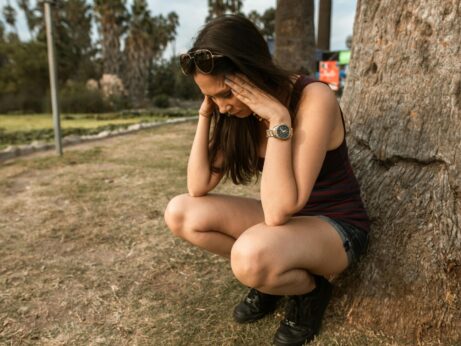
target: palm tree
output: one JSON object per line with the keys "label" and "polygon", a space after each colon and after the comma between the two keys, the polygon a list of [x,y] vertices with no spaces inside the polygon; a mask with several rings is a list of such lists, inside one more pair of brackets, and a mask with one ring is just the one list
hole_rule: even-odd
{"label": "palm tree", "polygon": [[24,13],[26,20],[31,40],[32,39],[34,38],[34,31],[38,23],[37,24],[38,19],[34,12],[34,10],[32,10],[30,5],[29,0],[17,0],[17,3],[19,7]]}
{"label": "palm tree", "polygon": [[443,1],[411,1],[391,0],[383,2],[372,0],[357,1],[350,68],[341,102],[348,129],[348,144],[351,159],[362,188],[362,192],[372,223],[369,251],[353,274],[341,283],[336,306],[332,310],[344,312],[349,323],[361,330],[377,330],[390,336],[400,344],[425,345],[460,345],[461,319],[461,95],[460,61],[461,39],[461,0]]}
{"label": "palm tree", "polygon": [[209,13],[206,19],[207,22],[212,19],[221,16],[225,14],[241,14],[241,9],[243,5],[243,0],[208,0],[208,7]]}
{"label": "palm tree", "polygon": [[152,54],[152,46],[150,38],[153,33],[153,24],[146,0],[134,0],[131,9],[131,18],[127,38],[126,36],[124,53],[126,64],[126,70],[124,74],[129,94],[133,104],[138,106],[144,101],[147,83],[147,71],[148,71]]}
{"label": "palm tree", "polygon": [[319,3],[318,26],[317,43],[317,48],[327,51],[330,50],[330,40],[331,22],[332,4],[332,0],[320,0]]}
{"label": "palm tree", "polygon": [[18,30],[16,24],[16,11],[11,5],[9,1],[7,1],[7,3],[3,8],[3,15],[7,24],[11,26],[14,30],[17,36],[18,37],[19,37]]}
{"label": "palm tree", "polygon": [[102,0],[95,0],[94,5],[94,9],[101,39],[103,63],[103,72],[107,74],[113,74],[119,76],[121,73],[121,67],[123,63],[121,58],[120,45],[121,38],[127,29],[127,24],[129,17],[126,7],[126,0],[114,0],[110,1]]}
{"label": "palm tree", "polygon": [[[0,21],[0,42],[3,42],[4,40],[4,25],[2,21]],[[0,67],[2,66],[2,62],[1,57],[0,55]]]}
{"label": "palm tree", "polygon": [[315,58],[314,60],[315,44],[314,11],[314,0],[278,0],[277,2],[275,32],[276,30],[275,45],[275,57],[278,64],[289,70],[311,74],[314,70]]}
{"label": "palm tree", "polygon": [[134,0],[131,10],[131,18],[128,33],[125,42],[124,56],[126,63],[126,69],[124,75],[124,79],[132,104],[139,107],[143,105],[147,91],[149,72],[155,58],[159,58],[169,42],[173,40],[176,34],[176,28],[178,24],[178,18],[177,14],[173,12],[168,14],[166,18],[162,16],[151,17],[146,0]]}

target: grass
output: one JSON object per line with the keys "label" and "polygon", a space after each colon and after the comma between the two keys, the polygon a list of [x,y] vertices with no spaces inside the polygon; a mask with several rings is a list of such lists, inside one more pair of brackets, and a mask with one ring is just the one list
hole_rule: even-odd
{"label": "grass", "polygon": [[[187,123],[144,131],[134,134],[76,146],[66,150],[62,159],[51,153],[42,153],[3,164],[0,168],[0,328],[0,345],[269,345],[282,313],[281,308],[272,316],[250,325],[238,325],[232,321],[231,310],[246,292],[233,276],[226,260],[197,249],[171,235],[163,223],[163,211],[170,198],[186,190],[186,163],[195,128],[194,124]],[[371,330],[362,330],[348,323],[341,308],[340,297],[336,296],[327,312],[322,333],[312,345],[399,345],[392,338]],[[235,187],[228,183],[219,187],[218,192],[249,196],[258,195],[258,186]]]}
{"label": "grass", "polygon": [[[61,124],[62,128],[79,128],[88,129],[110,125],[129,125],[142,122],[153,121],[158,121],[166,118],[165,117],[157,116],[142,116],[135,118],[119,118],[115,119],[111,117],[111,114],[97,117],[89,117],[83,114],[81,115],[68,116],[64,115],[62,117]],[[18,131],[27,131],[43,129],[49,129],[53,128],[53,120],[51,114],[39,114],[35,115],[22,115],[18,116],[6,115],[0,115],[0,125],[5,131],[5,133],[10,133]]]}

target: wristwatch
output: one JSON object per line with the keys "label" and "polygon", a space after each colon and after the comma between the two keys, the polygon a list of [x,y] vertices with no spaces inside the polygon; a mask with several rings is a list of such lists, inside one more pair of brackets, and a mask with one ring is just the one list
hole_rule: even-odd
{"label": "wristwatch", "polygon": [[272,137],[283,140],[288,140],[292,135],[292,128],[287,125],[288,124],[280,124],[275,126],[271,129],[266,130],[266,136],[267,138]]}

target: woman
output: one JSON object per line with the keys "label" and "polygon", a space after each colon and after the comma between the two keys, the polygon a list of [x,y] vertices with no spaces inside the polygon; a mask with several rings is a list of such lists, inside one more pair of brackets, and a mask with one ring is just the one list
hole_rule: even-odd
{"label": "woman", "polygon": [[[275,345],[300,345],[313,339],[320,329],[320,323],[331,295],[331,285],[325,277],[338,274],[357,261],[366,248],[369,221],[360,196],[360,191],[348,159],[343,117],[335,96],[328,86],[304,76],[292,75],[274,65],[265,41],[252,22],[238,16],[224,16],[211,21],[199,33],[191,50],[181,56],[181,67],[184,73],[192,76],[205,97],[199,111],[199,120],[188,163],[187,178],[188,193],[173,198],[165,210],[165,222],[173,233],[197,246],[230,259],[233,273],[241,283],[251,288],[246,298],[235,307],[234,317],[237,322],[243,323],[255,321],[274,311],[281,296],[288,296],[285,316],[275,334],[274,341]],[[209,193],[224,177],[230,177],[235,184],[245,184],[260,173],[260,200]],[[210,136],[211,123],[214,128]]]}

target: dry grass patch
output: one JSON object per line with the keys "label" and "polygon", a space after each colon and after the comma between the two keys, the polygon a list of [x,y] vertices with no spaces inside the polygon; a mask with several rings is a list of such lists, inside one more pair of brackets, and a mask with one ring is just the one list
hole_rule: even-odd
{"label": "dry grass patch", "polygon": [[[246,291],[233,277],[227,261],[198,250],[170,235],[163,222],[163,211],[170,198],[186,190],[185,174],[187,159],[195,128],[195,124],[180,124],[66,149],[64,158],[55,157],[52,153],[40,154],[5,164],[0,169],[0,344],[51,345],[269,345],[281,315],[280,310],[273,316],[251,325],[238,325],[232,321],[231,310]],[[391,345],[394,341],[369,331],[359,331],[346,324],[341,309],[328,310],[324,331],[315,345]],[[257,197],[257,185],[245,189],[225,184],[218,191]]]}

